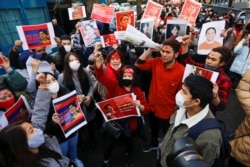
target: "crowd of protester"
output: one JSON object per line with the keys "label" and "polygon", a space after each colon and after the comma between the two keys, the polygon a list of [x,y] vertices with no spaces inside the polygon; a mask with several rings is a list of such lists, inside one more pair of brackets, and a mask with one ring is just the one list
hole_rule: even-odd
{"label": "crowd of protester", "polygon": [[[198,16],[195,27],[189,27],[181,42],[172,37],[167,40],[160,30],[167,24],[167,20],[177,17],[180,13],[182,5],[165,4],[158,24],[154,25],[153,41],[162,44],[160,49],[143,48],[124,41],[111,47],[102,48],[99,42],[92,47],[85,47],[79,28],[80,22],[76,23],[75,27],[70,34],[66,34],[54,18],[53,21],[56,36],[54,40],[56,41],[58,50],[57,54],[52,56],[46,53],[46,49],[42,47],[27,51],[21,51],[22,41],[17,39],[7,55],[0,55],[3,62],[0,66],[7,72],[0,77],[0,108],[2,114],[12,106],[22,94],[26,97],[32,109],[32,117],[27,117],[22,121],[11,124],[0,130],[0,166],[54,166],[66,167],[70,166],[83,167],[84,165],[77,154],[80,147],[86,145],[96,148],[95,127],[101,128],[103,120],[102,116],[96,107],[95,103],[111,98],[130,93],[136,94],[136,99],[132,104],[140,109],[141,115],[149,115],[149,129],[145,129],[150,133],[149,143],[141,150],[147,152],[161,148],[163,154],[156,165],[164,167],[168,166],[165,161],[166,157],[171,151],[171,146],[177,137],[186,136],[188,129],[200,120],[207,118],[216,118],[216,113],[225,110],[231,89],[235,89],[242,105],[247,114],[250,103],[245,98],[242,91],[249,91],[250,84],[249,79],[250,60],[249,56],[250,22],[244,17],[237,18],[235,11],[230,10],[226,13],[219,14],[210,7],[202,7]],[[55,112],[51,101],[76,89],[78,100],[89,123],[66,138],[59,125],[59,116]],[[220,34],[224,38],[223,46],[213,48],[208,55],[200,55],[194,54],[197,49],[197,41],[203,23],[225,19],[226,23],[225,30]],[[247,117],[234,135],[239,139],[231,141],[232,147],[231,160],[237,161],[243,165],[248,165],[250,162],[247,145],[249,136]],[[221,143],[220,133],[216,130],[210,130],[199,137],[196,141],[202,149],[201,153],[207,163],[211,166],[218,157]],[[124,153],[127,166],[133,166],[133,136],[142,125],[137,118],[131,117],[123,120],[124,132],[119,138],[123,138],[126,148]],[[183,83],[182,79],[186,63],[214,71],[219,73],[217,81],[213,83],[197,76],[189,76]],[[103,131],[103,135],[105,144],[103,166],[114,166],[111,154],[117,139]],[[38,72],[38,68],[41,61],[47,61],[51,66],[51,72]],[[108,24],[99,22],[98,27],[101,35],[112,33]],[[29,55],[34,58],[31,63],[32,73],[28,75],[26,64]],[[83,143],[82,137],[89,135],[89,143]],[[163,138],[163,142],[159,144],[159,138]],[[142,140],[146,137],[141,134]]]}

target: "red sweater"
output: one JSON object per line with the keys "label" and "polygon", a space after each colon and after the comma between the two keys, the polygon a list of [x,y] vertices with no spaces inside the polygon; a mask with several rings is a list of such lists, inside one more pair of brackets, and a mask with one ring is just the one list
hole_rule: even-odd
{"label": "red sweater", "polygon": [[141,70],[150,70],[152,71],[152,75],[149,93],[149,101],[150,107],[155,116],[162,119],[169,119],[174,112],[176,107],[175,98],[176,93],[181,89],[182,85],[182,80],[184,72],[184,66],[177,62],[170,68],[167,69],[159,56],[158,58],[154,58],[148,59],[142,63],[138,63],[138,62],[135,63],[136,67],[140,69]]}
{"label": "red sweater", "polygon": [[[147,114],[150,110],[150,107],[144,95],[144,94],[140,88],[141,87],[133,87],[133,92],[129,91],[127,91],[124,87],[120,87],[118,83],[118,81],[114,73],[113,74],[110,68],[112,67],[108,66],[107,67],[105,71],[103,68],[102,68],[99,69],[95,68],[96,72],[96,76],[99,81],[107,88],[107,99],[123,95],[131,93],[134,93],[136,96],[136,100],[140,100],[141,105],[145,106],[144,107],[143,115]],[[129,120],[130,130],[133,131],[137,129],[137,119],[135,118],[130,118]]]}

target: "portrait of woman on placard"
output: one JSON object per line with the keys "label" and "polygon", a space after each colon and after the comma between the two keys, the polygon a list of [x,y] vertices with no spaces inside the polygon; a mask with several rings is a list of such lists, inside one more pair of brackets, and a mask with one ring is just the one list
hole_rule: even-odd
{"label": "portrait of woman on placard", "polygon": [[85,45],[88,46],[92,46],[97,42],[101,42],[100,37],[98,33],[96,33],[94,25],[93,25],[89,23],[87,24],[85,24],[84,27],[84,31],[86,35],[82,38],[84,38]]}

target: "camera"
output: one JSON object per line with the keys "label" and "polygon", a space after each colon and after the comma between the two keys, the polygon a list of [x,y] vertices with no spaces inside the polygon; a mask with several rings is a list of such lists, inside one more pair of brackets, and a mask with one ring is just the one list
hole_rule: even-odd
{"label": "camera", "polygon": [[167,156],[166,161],[169,167],[209,167],[209,166],[203,159],[199,152],[198,146],[197,145],[191,138],[187,137],[179,137],[174,144],[173,151],[172,153]]}

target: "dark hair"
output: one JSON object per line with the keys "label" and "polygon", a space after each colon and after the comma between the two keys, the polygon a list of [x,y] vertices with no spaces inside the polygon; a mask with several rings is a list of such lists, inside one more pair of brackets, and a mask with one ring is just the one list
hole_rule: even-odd
{"label": "dark hair", "polygon": [[181,45],[182,44],[175,39],[172,39],[170,38],[165,40],[162,42],[162,45],[167,45],[171,47],[174,51],[174,53],[178,53],[180,49]]}
{"label": "dark hair", "polygon": [[232,52],[227,47],[223,46],[219,47],[217,47],[212,49],[212,51],[217,52],[221,54],[220,58],[220,62],[224,62],[226,64],[224,66],[228,63],[232,56]]}
{"label": "dark hair", "polygon": [[[73,80],[72,81],[72,76],[73,74],[71,69],[69,65],[69,59],[71,55],[75,56],[80,62],[80,60],[77,54],[72,52],[70,52],[66,54],[64,61],[64,65],[63,76],[64,76],[63,80],[63,84],[71,91],[75,90],[75,86]],[[79,80],[82,91],[82,94],[86,95],[88,92],[90,84],[88,81],[88,79],[87,75],[82,66],[82,64],[81,64],[77,72],[77,73]]]}
{"label": "dark hair", "polygon": [[216,34],[216,29],[213,27],[209,27],[208,29],[207,27],[205,34],[207,34],[207,32],[211,29],[215,31]]}
{"label": "dark hair", "polygon": [[[1,83],[0,86],[0,91],[2,91],[6,89],[10,91],[13,95],[15,99],[16,102],[18,98],[14,91],[11,89],[7,82],[5,83]],[[0,105],[0,110],[5,111],[5,109],[1,108],[1,107]]]}
{"label": "dark hair", "polygon": [[70,36],[66,35],[62,35],[60,38],[60,40],[67,40],[71,41],[71,40]]}
{"label": "dark hair", "polygon": [[9,125],[1,130],[0,133],[0,146],[2,154],[5,160],[6,167],[13,166],[17,165],[17,166],[21,167],[32,166],[41,166],[41,158],[36,154],[35,154],[30,151],[28,146],[26,133],[24,130],[21,126],[22,122],[18,122]]}
{"label": "dark hair", "polygon": [[193,99],[197,98],[200,99],[200,106],[203,108],[212,101],[213,94],[212,89],[213,91],[213,86],[212,82],[205,78],[199,75],[189,75],[184,81],[184,85],[188,88],[191,95],[192,95],[192,99]]}
{"label": "dark hair", "polygon": [[172,31],[175,27],[177,30],[180,30],[180,25],[176,24],[174,24],[175,25],[172,25],[171,29]]}
{"label": "dark hair", "polygon": [[120,55],[121,64],[123,64],[123,60],[124,62],[123,58],[124,59],[122,55],[122,52],[118,49],[114,49],[110,51],[107,56],[105,60],[105,63],[110,63],[111,58],[114,53],[116,53]]}
{"label": "dark hair", "polygon": [[134,73],[133,75],[132,88],[134,86],[138,86],[139,84],[138,83],[138,79],[136,73],[136,71],[134,67],[130,65],[125,65],[127,66],[124,66],[119,74],[118,79],[118,83],[120,87],[123,87],[124,86],[123,81],[123,77],[125,69],[129,68],[133,69]]}
{"label": "dark hair", "polygon": [[42,32],[47,35],[48,35],[48,31],[45,29],[41,29],[40,28],[39,33]]}
{"label": "dark hair", "polygon": [[5,163],[6,167],[13,166],[23,167],[32,166],[47,166],[42,164],[43,160],[43,158],[54,158],[58,163],[58,159],[62,159],[61,155],[53,150],[49,149],[46,145],[41,145],[39,148],[39,153],[37,154],[31,152],[28,145],[28,141],[27,136],[25,130],[20,126],[26,121],[19,121],[9,125],[1,130],[0,133],[0,143],[1,153],[5,159]]}

